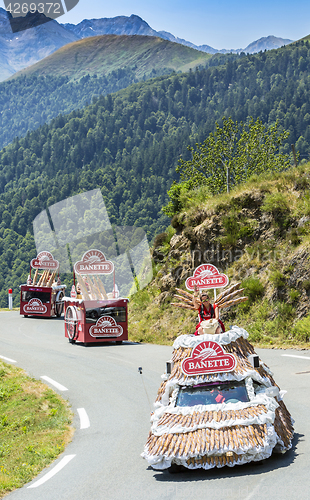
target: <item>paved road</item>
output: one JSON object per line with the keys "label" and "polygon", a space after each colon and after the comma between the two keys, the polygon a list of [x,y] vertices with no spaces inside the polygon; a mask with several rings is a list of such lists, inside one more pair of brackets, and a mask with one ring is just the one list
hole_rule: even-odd
{"label": "paved road", "polygon": [[[110,345],[87,347],[69,344],[64,335],[63,320],[51,319],[23,318],[14,312],[2,312],[0,316],[0,356],[13,360],[35,378],[46,376],[66,387],[67,391],[55,390],[70,400],[75,416],[74,423],[76,430],[73,440],[62,455],[33,481],[21,489],[10,494],[7,498],[14,500],[130,500],[175,500],[205,498],[240,500],[260,499],[305,500],[310,499],[310,448],[309,444],[310,426],[310,351],[259,350],[260,357],[274,370],[275,378],[280,387],[288,391],[285,401],[295,420],[296,435],[293,449],[283,456],[272,457],[260,466],[248,465],[211,471],[192,471],[175,475],[152,470],[140,456],[150,428],[149,420],[150,406],[154,400],[160,383],[165,361],[170,358],[171,347],[128,343],[121,346]],[[62,465],[67,464],[55,475],[41,485],[37,482],[56,467]],[[90,425],[82,419],[82,429],[77,409],[85,409]],[[143,376],[138,373],[138,366],[143,366]]]}

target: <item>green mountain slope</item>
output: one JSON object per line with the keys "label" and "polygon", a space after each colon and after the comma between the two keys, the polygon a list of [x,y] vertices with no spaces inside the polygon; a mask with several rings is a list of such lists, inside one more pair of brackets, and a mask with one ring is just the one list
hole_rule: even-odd
{"label": "green mountain slope", "polygon": [[[83,40],[78,45],[72,44],[67,46],[50,58],[44,59],[41,63],[30,68],[6,82],[0,83],[0,149],[8,144],[17,136],[24,136],[28,130],[32,130],[48,122],[59,114],[66,114],[76,109],[81,109],[92,101],[93,97],[115,92],[141,80],[146,80],[157,76],[170,74],[176,69],[191,67],[195,62],[214,65],[223,63],[225,56],[212,57],[180,45],[152,37],[138,36],[107,36]],[[8,76],[11,74],[8,67]]]}
{"label": "green mountain slope", "polygon": [[66,45],[53,54],[38,63],[15,74],[13,79],[21,75],[60,76],[67,76],[72,80],[77,80],[86,75],[93,75],[104,76],[121,67],[134,67],[136,76],[140,77],[151,72],[153,68],[159,69],[168,68],[175,71],[185,71],[205,63],[210,59],[211,55],[160,38],[135,35],[131,36],[104,35],[85,39]]}

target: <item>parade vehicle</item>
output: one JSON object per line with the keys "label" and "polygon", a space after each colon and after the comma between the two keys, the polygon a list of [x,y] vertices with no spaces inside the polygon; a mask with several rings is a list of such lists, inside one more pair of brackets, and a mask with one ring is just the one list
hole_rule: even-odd
{"label": "parade vehicle", "polygon": [[256,356],[253,348],[247,340],[248,333],[235,325],[232,329],[220,334],[182,335],[175,340],[172,359],[169,365],[172,369],[164,374],[155,405],[155,410],[151,417],[152,427],[144,451],[142,455],[154,469],[174,471],[181,466],[190,469],[210,469],[215,467],[232,466],[266,459],[274,452],[282,453],[291,448],[293,435],[293,421],[282,399],[283,393],[276,384],[268,367]]}
{"label": "parade vehicle", "polygon": [[[108,342],[115,342],[120,345],[124,340],[128,340],[128,318],[127,309],[128,299],[119,297],[119,293],[115,282],[115,270],[113,262],[106,259],[103,253],[100,250],[92,249],[85,252],[81,260],[75,263],[74,268],[74,283],[71,293],[71,297],[64,297],[65,311],[65,335],[71,343],[80,343],[84,344]],[[107,293],[101,278],[108,275],[113,275],[113,292]]]}
{"label": "parade vehicle", "polygon": [[[59,278],[56,280],[57,273],[59,266],[58,261],[54,259],[51,253],[47,251],[42,251],[30,262],[30,272],[28,277],[27,284],[20,285],[20,314],[26,317],[30,316],[43,317],[60,317],[63,312],[64,306],[63,299],[66,286],[62,285]],[[36,270],[32,278],[32,269]]]}
{"label": "parade vehicle", "polygon": [[[208,319],[201,323],[203,333],[199,335],[190,334],[177,337],[174,343],[172,358],[167,364],[155,403],[155,410],[151,417],[151,429],[142,456],[153,469],[175,472],[181,469],[210,469],[215,467],[232,466],[253,462],[259,462],[271,456],[273,452],[283,453],[291,448],[293,436],[293,421],[282,399],[284,394],[275,382],[271,371],[261,360],[248,340],[248,332],[237,326],[233,326],[227,331],[222,331],[216,319]],[[244,300],[238,283],[218,296],[217,301],[224,308]],[[193,309],[193,297],[186,291],[179,289],[178,299],[184,299],[183,306]]]}

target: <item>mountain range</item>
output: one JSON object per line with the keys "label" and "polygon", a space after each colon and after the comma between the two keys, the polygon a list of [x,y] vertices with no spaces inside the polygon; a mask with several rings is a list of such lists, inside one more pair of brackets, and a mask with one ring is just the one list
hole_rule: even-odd
{"label": "mountain range", "polygon": [[212,54],[219,53],[255,53],[260,51],[274,49],[289,44],[293,40],[279,38],[271,35],[253,42],[243,49],[217,49],[207,45],[196,45],[191,42],[181,38],[176,37],[171,33],[164,31],[156,31],[150,27],[146,21],[136,15],[131,15],[130,17],[122,16],[118,16],[114,18],[108,18],[85,20],[76,25],[72,24],[63,24],[62,26],[80,38],[84,38],[92,36],[108,34],[123,35],[139,35],[154,36],[158,37],[205,52]]}
{"label": "mountain range", "polygon": [[[82,39],[99,35],[140,35],[158,37],[173,42],[190,47],[197,50],[211,54],[220,53],[238,53],[243,52],[250,53],[277,48],[292,41],[272,36],[266,37],[250,44],[245,49],[229,50],[224,49],[218,50],[208,45],[202,45],[198,46],[188,41],[177,37],[166,31],[156,31],[151,28],[148,23],[136,15],[109,18],[85,20],[76,25],[72,24],[59,24],[55,19],[45,23],[18,33],[13,34],[6,11],[0,7],[0,81],[7,79],[18,71],[31,65],[43,59],[65,45]],[[37,12],[32,16],[40,16],[44,15]]]}
{"label": "mountain range", "polygon": [[80,40],[66,45],[42,60],[16,73],[13,78],[21,76],[64,76],[69,77],[70,81],[76,81],[87,75],[107,76],[114,71],[123,68],[133,68],[137,80],[149,78],[161,74],[171,73],[175,71],[184,72],[199,66],[205,66],[211,55],[158,37],[137,35],[101,35]]}

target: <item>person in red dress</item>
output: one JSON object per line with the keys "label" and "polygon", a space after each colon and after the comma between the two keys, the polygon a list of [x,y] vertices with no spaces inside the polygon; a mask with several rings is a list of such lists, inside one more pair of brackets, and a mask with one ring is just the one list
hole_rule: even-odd
{"label": "person in red dress", "polygon": [[195,308],[198,312],[199,321],[196,327],[195,335],[203,334],[203,330],[201,326],[201,322],[207,320],[214,318],[217,319],[221,327],[222,333],[225,329],[223,322],[219,319],[219,309],[216,303],[212,304],[211,305],[209,293],[210,292],[203,290],[200,293],[200,300],[198,300],[198,292],[195,288],[193,302]]}

